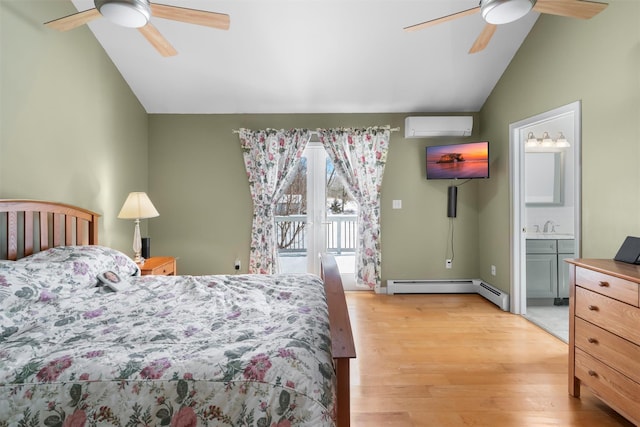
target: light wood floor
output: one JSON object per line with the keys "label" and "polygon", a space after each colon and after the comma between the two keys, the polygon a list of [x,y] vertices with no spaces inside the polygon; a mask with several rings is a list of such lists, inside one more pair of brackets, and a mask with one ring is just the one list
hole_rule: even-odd
{"label": "light wood floor", "polygon": [[626,420],[600,402],[584,387],[581,399],[569,397],[567,382],[567,344],[518,315],[506,313],[477,295],[380,295],[358,291],[346,293],[358,358],[351,362],[351,419],[353,427],[464,426],[578,426],[582,427],[631,426]]}

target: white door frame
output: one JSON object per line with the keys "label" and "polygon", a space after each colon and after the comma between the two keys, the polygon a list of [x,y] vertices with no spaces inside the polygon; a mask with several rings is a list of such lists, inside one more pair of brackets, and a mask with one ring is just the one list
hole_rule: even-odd
{"label": "white door frame", "polygon": [[526,139],[525,128],[561,117],[573,116],[574,139],[573,143],[574,161],[574,231],[576,250],[576,256],[580,257],[581,245],[581,101],[574,102],[511,124],[509,128],[510,147],[509,174],[511,209],[510,210],[511,232],[511,287],[511,312],[518,314],[526,314],[526,233],[524,187],[524,167],[525,155],[524,143]]}

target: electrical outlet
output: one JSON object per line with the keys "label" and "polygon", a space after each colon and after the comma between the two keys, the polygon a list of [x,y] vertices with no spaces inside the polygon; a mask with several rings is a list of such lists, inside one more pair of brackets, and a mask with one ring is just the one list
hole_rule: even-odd
{"label": "electrical outlet", "polygon": [[451,269],[452,267],[452,259],[446,259],[445,263],[446,269]]}
{"label": "electrical outlet", "polygon": [[496,275],[496,267],[495,265],[491,265],[491,275],[494,276]]}
{"label": "electrical outlet", "polygon": [[234,263],[234,268],[237,272],[238,271],[241,269],[241,263],[240,259],[236,259]]}

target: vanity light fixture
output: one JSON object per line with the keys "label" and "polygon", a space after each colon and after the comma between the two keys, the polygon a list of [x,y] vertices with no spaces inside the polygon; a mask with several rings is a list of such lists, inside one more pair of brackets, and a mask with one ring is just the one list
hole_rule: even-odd
{"label": "vanity light fixture", "polygon": [[562,148],[566,148],[570,147],[570,145],[568,141],[563,134],[563,132],[559,132],[559,135],[555,143],[555,146],[558,147]]}
{"label": "vanity light fixture", "polygon": [[554,142],[549,135],[548,132],[544,132],[543,136],[542,137],[541,146],[546,147],[552,147],[554,144]]}
{"label": "vanity light fixture", "polygon": [[527,150],[536,151],[545,151],[549,150],[554,151],[553,149],[558,148],[567,148],[571,146],[570,144],[564,135],[563,132],[559,132],[559,137],[555,140],[550,137],[549,133],[545,131],[543,134],[541,139],[536,138],[533,132],[529,132],[524,144]]}
{"label": "vanity light fixture", "polygon": [[533,132],[529,132],[525,143],[525,147],[530,148],[537,147],[539,144],[538,139],[534,136]]}

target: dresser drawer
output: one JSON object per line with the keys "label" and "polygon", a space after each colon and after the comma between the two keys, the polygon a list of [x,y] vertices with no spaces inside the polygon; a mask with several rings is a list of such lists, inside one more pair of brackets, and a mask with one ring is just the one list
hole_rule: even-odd
{"label": "dresser drawer", "polygon": [[640,358],[640,347],[607,331],[579,318],[576,318],[575,325],[575,346],[583,350],[590,355],[600,360],[605,360],[606,364],[629,377],[633,380],[640,383],[640,372],[637,365]]}
{"label": "dresser drawer", "polygon": [[176,266],[176,259],[173,257],[152,257],[146,260],[145,260],[144,264],[140,267],[142,275],[177,275]]}
{"label": "dresser drawer", "polygon": [[618,278],[580,267],[576,267],[576,285],[586,288],[615,299],[633,305],[638,306],[639,300],[639,295],[638,284],[630,281]]}
{"label": "dresser drawer", "polygon": [[577,348],[575,352],[575,376],[583,383],[589,387],[594,393],[597,396],[623,415],[636,424],[640,423],[640,384],[633,381]]}
{"label": "dresser drawer", "polygon": [[575,309],[575,315],[606,330],[636,343],[640,343],[640,329],[637,324],[640,322],[640,308],[626,304],[580,287],[576,286]]}

